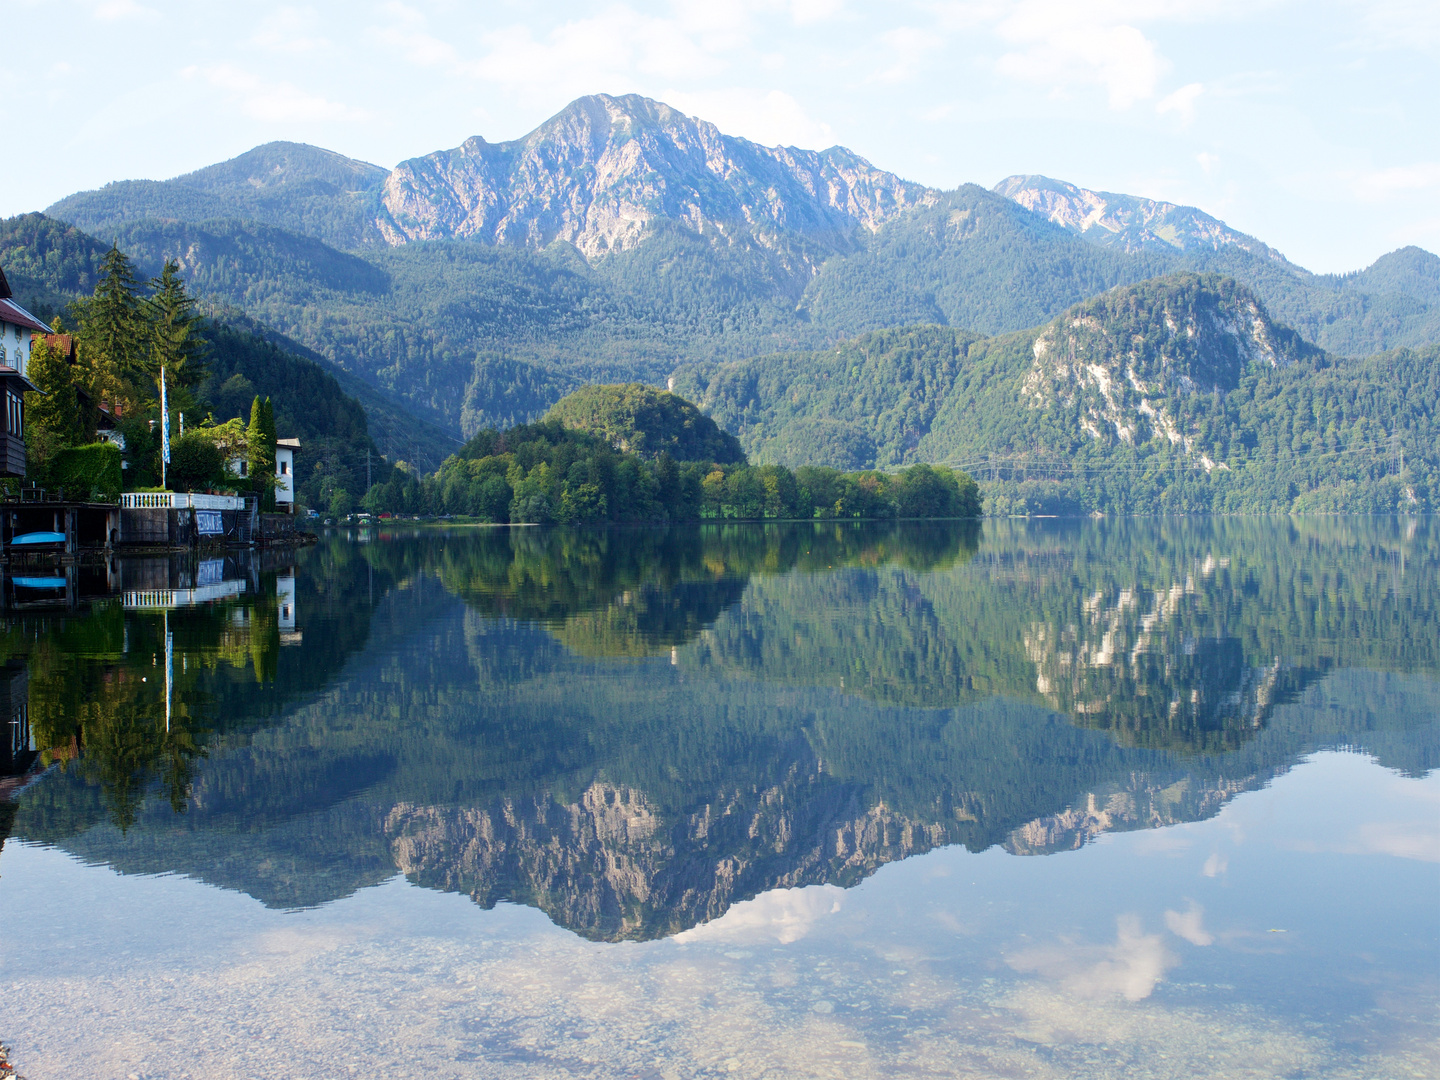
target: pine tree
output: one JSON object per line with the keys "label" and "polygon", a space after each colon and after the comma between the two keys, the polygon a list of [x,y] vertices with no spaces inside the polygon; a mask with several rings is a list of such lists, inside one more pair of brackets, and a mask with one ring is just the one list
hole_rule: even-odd
{"label": "pine tree", "polygon": [[151,333],[133,266],[128,258],[113,246],[102,261],[101,276],[92,297],[77,303],[81,358],[88,369],[92,392],[106,402],[123,402],[132,410],[150,401],[155,392],[148,384],[147,374]]}
{"label": "pine tree", "polygon": [[253,399],[247,438],[249,449],[249,469],[252,483],[260,497],[263,511],[273,511],[275,506],[275,450],[276,440],[273,407],[268,397],[263,400],[257,396]]}
{"label": "pine tree", "polygon": [[167,387],[182,408],[188,405],[189,391],[202,380],[205,343],[200,333],[201,316],[194,311],[196,301],[186,291],[177,260],[170,259],[165,262],[160,276],[151,280],[152,295],[143,303],[150,323],[151,340],[150,368],[157,379],[162,368],[166,372]]}

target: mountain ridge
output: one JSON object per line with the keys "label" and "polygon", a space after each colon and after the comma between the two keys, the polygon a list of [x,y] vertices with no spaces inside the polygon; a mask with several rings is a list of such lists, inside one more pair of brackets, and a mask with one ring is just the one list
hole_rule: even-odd
{"label": "mountain ridge", "polygon": [[[148,270],[167,257],[180,259],[197,291],[243,310],[322,357],[333,368],[466,437],[482,427],[534,420],[582,382],[662,382],[678,367],[832,347],[872,331],[935,323],[992,337],[1039,327],[1080,302],[1111,289],[1179,272],[1222,273],[1249,287],[1271,317],[1332,354],[1362,356],[1440,341],[1440,258],[1417,248],[1400,249],[1349,275],[1314,275],[1197,208],[1100,192],[1033,175],[941,192],[887,173],[840,146],[817,152],[757,145],[646,97],[594,95],[575,101],[522,138],[492,144],[479,136],[388,170],[303,144],[273,143],[170,181],[129,181],[60,201],[51,211],[122,245]],[[824,439],[861,450],[880,433],[858,433],[825,420]]]}
{"label": "mountain ridge", "polygon": [[543,247],[560,238],[591,258],[637,245],[647,223],[657,217],[688,222],[697,232],[730,225],[824,236],[843,247],[843,236],[856,225],[872,231],[907,208],[934,196],[931,190],[878,169],[842,146],[819,152],[786,147],[770,148],[719,132],[719,127],[638,95],[594,95],[577,100],[524,137],[495,145],[475,136],[458,147],[400,163],[383,184],[379,229],[388,242],[479,237]]}

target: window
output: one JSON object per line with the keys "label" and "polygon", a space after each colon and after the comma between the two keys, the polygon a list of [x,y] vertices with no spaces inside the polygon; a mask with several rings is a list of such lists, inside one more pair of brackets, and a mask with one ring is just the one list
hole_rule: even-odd
{"label": "window", "polygon": [[289,470],[289,463],[286,461],[280,461],[280,473],[282,476],[288,474]]}
{"label": "window", "polygon": [[248,460],[241,459],[239,466],[239,475],[245,478],[248,474]]}

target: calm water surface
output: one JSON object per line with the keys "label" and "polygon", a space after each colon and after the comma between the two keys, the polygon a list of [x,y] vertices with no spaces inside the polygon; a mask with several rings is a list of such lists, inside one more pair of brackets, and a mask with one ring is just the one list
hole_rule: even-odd
{"label": "calm water surface", "polygon": [[1431,520],[1339,518],[760,527],[587,531],[511,529],[331,536],[297,556],[131,561],[69,574],[17,572],[3,581],[0,769],[0,1035],[29,1079],[99,1077],[1436,1077],[1440,1068],[1440,538]]}

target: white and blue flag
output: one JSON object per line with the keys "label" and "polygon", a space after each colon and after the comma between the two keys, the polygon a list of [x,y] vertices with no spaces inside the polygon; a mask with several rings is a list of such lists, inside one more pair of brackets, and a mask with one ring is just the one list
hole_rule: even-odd
{"label": "white and blue flag", "polygon": [[162,367],[160,384],[161,394],[162,422],[162,459],[165,464],[170,463],[170,434],[167,397],[164,368]]}

